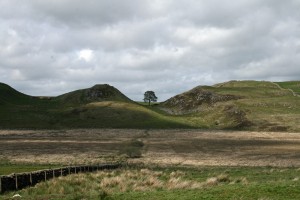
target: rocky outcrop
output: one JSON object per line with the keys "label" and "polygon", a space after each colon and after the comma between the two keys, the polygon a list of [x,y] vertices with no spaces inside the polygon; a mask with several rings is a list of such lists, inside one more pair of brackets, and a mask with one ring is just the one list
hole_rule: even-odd
{"label": "rocky outcrop", "polygon": [[106,84],[102,85],[95,85],[95,86],[91,88],[86,90],[84,95],[87,101],[102,100],[109,98],[113,98],[116,97],[118,92],[114,91],[115,88]]}
{"label": "rocky outcrop", "polygon": [[234,123],[234,127],[231,128],[239,128],[248,127],[254,124],[247,118],[247,115],[245,111],[243,110],[242,110],[236,106],[230,105],[227,106],[226,105],[223,111],[229,119],[230,117]]}
{"label": "rocky outcrop", "polygon": [[92,102],[109,101],[114,101],[131,102],[131,100],[114,87],[107,84],[99,84],[87,89],[84,89],[71,92],[57,97],[57,99],[67,104],[84,104]]}
{"label": "rocky outcrop", "polygon": [[194,112],[198,112],[202,110],[206,107],[210,107],[219,102],[225,102],[227,101],[240,99],[242,97],[232,95],[228,95],[218,94],[214,92],[204,89],[201,87],[197,87],[187,92],[180,94],[169,99],[161,104],[161,108],[166,111],[172,114],[185,114]]}

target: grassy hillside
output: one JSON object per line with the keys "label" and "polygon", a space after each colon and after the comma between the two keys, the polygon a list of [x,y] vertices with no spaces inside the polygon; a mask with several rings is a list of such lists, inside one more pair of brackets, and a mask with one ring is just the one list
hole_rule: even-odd
{"label": "grassy hillside", "polygon": [[300,81],[289,81],[287,82],[276,82],[276,85],[277,83],[280,87],[291,90],[297,95],[300,95]]}
{"label": "grassy hillside", "polygon": [[[219,95],[231,95],[237,98],[227,99],[223,101],[216,101],[206,104],[201,103],[197,104],[194,99],[190,98],[188,94],[192,93],[196,90],[199,90],[199,87],[195,88],[187,93],[180,94],[185,98],[184,104],[192,104],[198,106],[184,105],[185,109],[191,107],[194,109],[187,109],[185,113],[181,111],[182,116],[184,116],[183,120],[189,121],[191,125],[201,124],[214,129],[237,129],[256,130],[279,131],[295,131],[300,130],[300,127],[297,122],[300,118],[300,104],[299,97],[295,96],[291,90],[281,88],[276,83],[261,81],[229,81],[231,82],[222,83],[211,86],[204,86],[200,87],[202,91],[209,91],[212,95],[213,99],[218,99]],[[161,108],[171,113],[174,110],[180,110],[179,105],[182,107],[181,103],[176,104],[177,100],[183,99],[176,99],[178,96],[172,98],[161,104]]]}
{"label": "grassy hillside", "polygon": [[300,118],[300,104],[299,97],[294,96],[293,92],[290,90],[284,89],[280,87],[276,84],[271,82],[263,82],[247,81],[237,82],[232,81],[218,86],[213,90],[219,93],[235,94],[239,94],[245,97],[235,102],[234,101],[234,105],[245,112],[247,117],[252,123],[254,129],[259,130],[281,131],[292,130],[299,130],[300,128],[297,122]]}
{"label": "grassy hillside", "polygon": [[107,85],[96,85],[91,88],[74,91],[57,97],[49,98],[43,98],[33,97],[23,94],[4,84],[0,84],[0,128],[37,128],[41,129],[72,128],[198,128],[221,129],[256,130],[273,131],[300,131],[300,125],[297,123],[300,119],[300,103],[299,98],[296,94],[299,92],[299,82],[295,81],[291,82],[287,82],[275,83],[263,81],[229,81],[231,82],[222,83],[211,86],[199,86],[193,89],[154,106],[149,106],[133,102],[127,97],[114,87]]}
{"label": "grassy hillside", "polygon": [[17,91],[11,87],[3,83],[0,83],[0,105],[7,104],[24,105],[29,104],[33,104],[39,98],[32,97],[21,93]]}
{"label": "grassy hillside", "polygon": [[48,127],[48,122],[52,119],[52,110],[58,110],[59,106],[56,101],[50,98],[43,99],[38,97],[34,97],[23,94],[19,92],[7,85],[0,83],[0,128],[8,128],[6,129],[15,128],[43,128]]}
{"label": "grassy hillside", "polygon": [[59,127],[84,128],[88,127],[107,128],[190,128],[187,124],[180,123],[167,116],[158,113],[144,106],[131,102],[109,101],[105,101],[101,102],[96,102],[90,103],[74,108],[68,108],[61,111],[57,117],[56,125]]}
{"label": "grassy hillside", "polygon": [[171,119],[166,116],[152,110],[145,106],[136,103],[131,100],[114,87],[107,85],[96,85],[91,88],[74,91],[57,97],[49,98],[43,98],[33,97],[23,94],[4,84],[0,84],[0,91],[1,98],[0,105],[0,128],[4,129],[23,128],[51,129],[72,128],[188,128],[189,126],[175,120]]}

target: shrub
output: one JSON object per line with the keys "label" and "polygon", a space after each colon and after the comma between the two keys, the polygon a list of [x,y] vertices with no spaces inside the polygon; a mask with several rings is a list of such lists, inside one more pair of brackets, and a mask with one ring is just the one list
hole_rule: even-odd
{"label": "shrub", "polygon": [[141,149],[143,148],[144,144],[142,141],[135,139],[134,139],[130,141],[126,143],[125,143],[124,147],[121,149],[119,153],[121,154],[125,154],[126,155],[130,158],[140,158],[142,155]]}
{"label": "shrub", "polygon": [[129,144],[129,145],[134,147],[141,148],[145,145],[144,144],[142,141],[135,139],[134,139],[130,141]]}
{"label": "shrub", "polygon": [[130,158],[140,158],[142,154],[140,149],[135,147],[127,146],[123,148],[120,153],[123,154],[127,155]]}

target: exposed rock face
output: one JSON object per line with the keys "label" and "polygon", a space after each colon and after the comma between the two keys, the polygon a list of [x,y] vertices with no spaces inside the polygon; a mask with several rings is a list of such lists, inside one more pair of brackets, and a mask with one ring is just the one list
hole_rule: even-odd
{"label": "exposed rock face", "polygon": [[86,90],[85,92],[85,96],[87,101],[102,100],[109,98],[112,98],[116,96],[116,90],[115,92],[113,87],[106,84],[104,85],[97,85],[91,88]]}
{"label": "exposed rock face", "polygon": [[56,98],[58,99],[65,103],[74,104],[84,104],[92,102],[105,101],[118,101],[131,102],[131,100],[114,87],[107,84],[99,84],[87,89],[84,89],[75,91],[62,95]]}
{"label": "exposed rock face", "polygon": [[237,107],[232,105],[229,105],[225,107],[223,111],[226,115],[228,117],[232,119],[235,123],[235,127],[232,128],[240,128],[250,126],[254,124],[250,121],[248,119],[245,111],[242,110]]}
{"label": "exposed rock face", "polygon": [[173,97],[166,101],[161,104],[163,110],[173,114],[184,114],[201,111],[204,107],[207,107],[212,106],[218,102],[222,102],[239,99],[242,98],[237,96],[231,95],[225,95],[217,94],[211,91],[205,90],[200,87],[197,87],[189,91]]}

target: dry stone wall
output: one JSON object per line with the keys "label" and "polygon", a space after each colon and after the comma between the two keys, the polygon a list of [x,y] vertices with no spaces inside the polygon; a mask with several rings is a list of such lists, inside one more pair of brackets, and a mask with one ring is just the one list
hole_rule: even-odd
{"label": "dry stone wall", "polygon": [[65,176],[72,174],[83,173],[93,172],[95,171],[109,169],[107,170],[112,170],[121,167],[121,164],[101,164],[103,165],[81,166],[74,166],[54,169],[50,169],[24,173],[13,174],[5,176],[0,176],[0,193],[6,193],[4,192],[19,190],[28,187],[33,186],[40,182],[49,180],[56,177]]}

